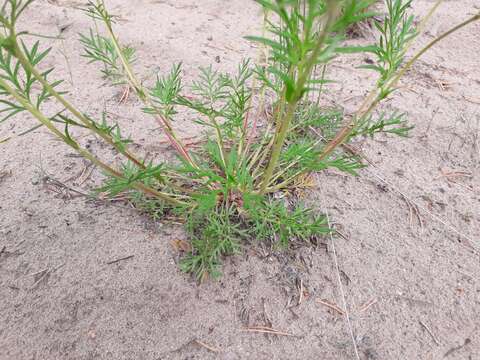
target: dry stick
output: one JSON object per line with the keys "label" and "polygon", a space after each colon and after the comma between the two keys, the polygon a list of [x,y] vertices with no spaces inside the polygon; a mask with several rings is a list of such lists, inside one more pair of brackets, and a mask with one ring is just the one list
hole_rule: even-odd
{"label": "dry stick", "polygon": [[199,345],[205,348],[210,351],[215,353],[219,353],[220,351],[220,350],[199,340],[197,339],[195,339],[194,342]]}
{"label": "dry stick", "polygon": [[[342,282],[341,280],[340,271],[338,263],[338,259],[335,247],[335,243],[331,232],[329,234],[332,246],[332,251],[334,259],[335,269],[336,267],[337,279],[339,284],[339,288],[342,299],[345,315],[344,313],[346,319],[352,341],[356,358],[360,360],[358,349],[353,330],[348,310],[348,306],[345,295]],[[331,226],[329,215],[325,208],[325,212],[328,226]]]}
{"label": "dry stick", "polygon": [[[323,91],[323,81],[320,85],[320,89],[319,89],[317,98],[316,105],[318,108],[320,101],[321,95]],[[322,69],[321,78],[322,82],[325,78],[326,73],[327,65],[325,64]]]}
{"label": "dry stick", "polygon": [[[260,115],[263,111],[265,107],[265,102],[266,86],[262,85],[260,93],[260,104],[259,108],[255,113],[255,118],[252,124],[252,127],[249,132],[248,125],[248,120],[251,110],[249,109],[245,118],[244,125],[244,130],[247,141],[246,145],[243,151],[244,157],[246,157],[251,144],[256,134],[257,127],[258,123],[258,119]],[[262,27],[262,37],[265,37],[266,29],[266,24],[268,20],[268,11],[264,11],[264,17]],[[268,62],[269,54],[267,46],[263,45],[265,65]],[[252,85],[252,94],[250,100],[250,104],[252,103],[254,86],[256,82],[257,78],[255,77],[254,81],[254,85]],[[259,51],[259,63],[261,60],[261,51]]]}
{"label": "dry stick", "polygon": [[35,277],[37,275],[44,273],[48,271],[48,268],[45,268],[45,269],[38,271],[34,273],[29,273],[31,274],[24,275],[24,277],[31,276]]}
{"label": "dry stick", "polygon": [[[58,188],[63,189],[67,191],[71,191],[79,195],[79,196],[83,196],[87,198],[91,198],[91,195],[87,194],[67,185],[47,174],[46,173],[46,177],[45,181],[47,185],[52,184],[50,185],[55,186]],[[113,206],[126,209],[128,207],[126,207],[119,205],[114,204],[112,203],[117,200],[116,198],[112,198],[107,201],[99,197],[94,200],[97,201],[101,201],[101,202],[113,204],[114,205]],[[55,191],[55,190],[47,188],[47,190],[50,190]]]}
{"label": "dry stick", "polygon": [[265,298],[262,298],[263,311],[263,315],[265,323],[270,327],[272,327],[273,326],[272,321],[271,321],[269,316],[268,316],[266,304]]}
{"label": "dry stick", "polygon": [[299,296],[298,305],[302,305],[301,304],[303,301],[303,293],[304,289],[303,285],[303,281],[304,280],[300,279]]}
{"label": "dry stick", "polygon": [[443,358],[447,357],[453,353],[454,352],[459,350],[470,343],[471,343],[471,339],[470,338],[466,338],[464,341],[464,343],[458,346],[450,348],[444,355]]}
{"label": "dry stick", "polygon": [[[272,129],[273,125],[268,123],[267,127],[260,141],[261,146],[257,149],[250,158],[248,169],[252,169],[251,171],[252,177],[259,172],[268,154],[273,143],[275,138],[273,134],[268,142],[264,145],[265,141],[268,140],[269,133]],[[253,169],[253,167],[256,163],[256,165]]]}
{"label": "dry stick", "polygon": [[362,306],[361,306],[357,312],[360,313],[364,312],[369,308],[375,304],[377,303],[377,299],[373,299],[371,300]]}
{"label": "dry stick", "polygon": [[[46,185],[51,185],[59,189],[63,189],[64,190],[73,192],[80,196],[89,197],[89,194],[86,193],[69,186],[65,184],[65,183],[51,177],[51,176],[47,175],[43,180]],[[47,190],[50,190],[58,193],[62,192],[58,192],[51,188],[47,188]]]}
{"label": "dry stick", "polygon": [[[336,269],[337,273],[337,279],[339,283],[340,290],[344,308],[345,314],[345,318],[346,318],[354,349],[355,354],[357,359],[360,359],[356,342],[351,322],[348,310],[348,306],[344,292],[342,283],[340,273],[338,262],[338,259],[332,234],[330,232],[330,235],[335,264]],[[327,222],[330,227],[330,220],[327,212]]]}
{"label": "dry stick", "polygon": [[407,205],[409,212],[409,225],[411,230],[413,231],[413,215],[415,214],[419,222],[421,230],[423,230],[423,222],[419,213],[418,209],[415,204],[413,204],[406,198],[405,198],[402,196],[403,199]]}
{"label": "dry stick", "polygon": [[[447,222],[424,207],[418,204],[409,197],[390,182],[383,178],[377,174],[371,171],[367,168],[365,168],[365,172],[366,171],[386,185],[395,191],[405,199],[408,202],[412,204],[417,208],[425,212],[432,218],[447,227],[458,235],[462,237],[472,243],[475,243],[472,239],[458,230],[452,225]],[[354,155],[358,156],[365,160],[372,166],[380,170],[378,167],[363,154],[359,152],[354,150],[350,145],[346,144],[341,144],[345,149]],[[423,223],[417,211],[417,215],[419,222],[423,227]],[[480,249],[480,243],[479,245],[479,251]]]}
{"label": "dry stick", "polygon": [[90,165],[85,165],[84,171],[83,171],[81,176],[74,181],[76,181],[80,180],[80,181],[76,183],[80,186],[84,184],[91,176],[94,170],[94,167],[89,164]]}
{"label": "dry stick", "polygon": [[252,123],[251,129],[246,129],[246,134],[247,142],[244,148],[243,153],[243,158],[247,158],[248,153],[253,140],[256,136],[257,129],[258,125],[258,121],[261,113],[264,112],[265,108],[265,97],[266,91],[265,86],[263,86],[260,92],[260,105],[257,111],[255,111],[254,119]]}
{"label": "dry stick", "polygon": [[[427,23],[436,11],[438,7],[442,4],[444,0],[437,0],[437,2],[432,7],[427,14],[422,20],[417,27],[418,31],[417,30],[417,34],[422,34],[425,28]],[[413,44],[415,36],[414,38],[410,39],[407,46],[410,47],[412,43]]]}
{"label": "dry stick", "polygon": [[62,49],[61,53],[65,59],[70,79],[71,85],[75,90],[75,85],[73,79],[73,75],[71,67],[70,62],[66,54],[67,53],[66,51],[65,42],[62,38],[61,43]]}
{"label": "dry stick", "polygon": [[266,327],[262,326],[256,326],[254,327],[250,327],[242,330],[242,331],[249,332],[254,332],[271,334],[285,336],[295,336],[295,335],[281,331]]}
{"label": "dry stick", "polygon": [[463,95],[464,100],[466,100],[466,101],[471,103],[480,105],[480,97],[478,100],[476,99],[471,98]]}
{"label": "dry stick", "polygon": [[420,325],[423,327],[432,338],[437,345],[440,346],[441,344],[437,339],[430,329],[420,320],[419,321]]}
{"label": "dry stick", "polygon": [[59,269],[65,265],[65,263],[62,264],[52,269],[46,269],[36,273],[32,275],[34,275],[42,273],[42,274],[38,280],[31,286],[30,290],[34,289],[42,280],[46,279],[46,277]]}
{"label": "dry stick", "polygon": [[317,299],[316,301],[321,304],[324,305],[329,308],[335,311],[341,315],[345,315],[345,311],[344,311],[339,307],[336,305],[320,299]]}
{"label": "dry stick", "polygon": [[[435,220],[447,227],[461,237],[469,241],[472,245],[475,244],[474,240],[462,233],[458,230],[452,225],[447,222],[424,207],[420,205],[415,202],[401,191],[392,184],[377,174],[367,169],[364,169],[368,172],[386,185],[388,186],[417,207],[421,210],[425,212],[431,217]],[[479,249],[472,249],[476,252],[480,251],[480,244],[478,244]],[[466,245],[461,244],[464,246]]]}
{"label": "dry stick", "polygon": [[131,255],[127,256],[120,258],[110,261],[106,262],[107,266],[108,265],[120,262],[126,260],[130,259],[134,257],[134,255]]}
{"label": "dry stick", "polygon": [[130,92],[130,85],[127,85],[123,91],[121,96],[118,102],[118,104],[124,104],[128,99]]}
{"label": "dry stick", "polygon": [[50,271],[49,269],[44,269],[42,273],[38,280],[32,285],[30,289],[34,289],[42,280],[46,279],[47,275],[51,272]]}

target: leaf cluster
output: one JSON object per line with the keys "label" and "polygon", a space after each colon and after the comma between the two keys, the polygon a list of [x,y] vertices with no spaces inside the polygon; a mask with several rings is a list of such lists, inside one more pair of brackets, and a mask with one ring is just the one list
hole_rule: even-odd
{"label": "leaf cluster", "polygon": [[[51,93],[34,77],[30,68],[25,66],[8,50],[2,48],[0,51],[0,76],[11,85],[14,90],[22,96],[36,108],[40,109],[41,105],[48,99],[52,97]],[[3,106],[0,110],[3,114],[0,120],[2,122],[19,113],[26,110],[24,106],[9,98],[10,94],[5,88],[0,87],[0,102]],[[52,49],[39,50],[39,40],[32,45],[29,48],[23,41],[21,44],[22,49],[29,63],[36,67],[43,61]],[[50,68],[41,72],[43,79],[47,80],[48,76],[54,69]],[[54,88],[59,86],[64,80],[51,81],[51,86]]]}
{"label": "leaf cluster", "polygon": [[[84,51],[83,57],[89,59],[89,63],[101,63],[103,67],[101,71],[105,79],[109,79],[114,84],[125,84],[126,82],[123,65],[111,39],[105,37],[97,33],[90,29],[88,35],[80,34],[80,43],[83,45]],[[135,49],[129,46],[125,46],[121,49],[122,54],[129,64],[135,63]]]}

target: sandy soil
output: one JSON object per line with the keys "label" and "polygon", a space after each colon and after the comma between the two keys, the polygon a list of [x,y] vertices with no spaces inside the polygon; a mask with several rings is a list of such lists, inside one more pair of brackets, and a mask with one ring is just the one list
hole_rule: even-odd
{"label": "sandy soil", "polygon": [[[169,241],[183,237],[181,229],[150,220],[122,204],[93,202],[55,185],[52,178],[87,193],[102,177],[87,164],[41,130],[3,145],[0,155],[0,360],[39,359],[354,359],[356,343],[360,359],[480,359],[480,59],[480,24],[475,24],[444,42],[427,54],[403,82],[404,90],[386,103],[384,108],[404,111],[416,126],[410,139],[386,137],[358,144],[374,165],[355,178],[331,172],[318,175],[318,188],[310,196],[320,211],[327,211],[344,236],[314,247],[285,253],[253,252],[226,261],[224,278],[199,286],[177,268],[179,255]],[[158,69],[165,72],[173,61],[184,61],[186,80],[195,78],[197,66],[212,64],[221,69],[234,69],[238,61],[257,52],[242,36],[256,32],[261,12],[251,0],[113,0],[108,2],[113,13],[122,16],[117,28],[122,40],[138,48],[137,70],[146,77]],[[63,34],[65,41],[50,41],[54,49],[48,62],[57,67],[56,76],[67,79],[73,90],[70,98],[84,110],[94,115],[105,109],[134,138],[139,152],[162,153],[161,134],[152,121],[141,113],[135,98],[119,105],[120,88],[102,87],[98,73],[81,58],[76,35],[88,28],[88,21],[74,6],[83,3],[65,0],[37,1],[29,10],[23,24],[42,34]],[[370,74],[353,70],[364,58],[340,58],[330,70],[330,77],[341,81],[330,88],[326,100],[353,111],[373,81]],[[473,13],[477,0],[446,1],[423,40],[427,41]],[[26,116],[0,128],[0,138],[27,128],[33,122]],[[279,336],[244,331],[249,326],[268,326],[293,336]],[[415,0],[414,13],[425,14],[433,1]],[[188,121],[177,123],[182,135],[195,133]],[[109,152],[91,138],[83,139],[95,151]],[[133,257],[113,264],[108,262],[129,256]]]}

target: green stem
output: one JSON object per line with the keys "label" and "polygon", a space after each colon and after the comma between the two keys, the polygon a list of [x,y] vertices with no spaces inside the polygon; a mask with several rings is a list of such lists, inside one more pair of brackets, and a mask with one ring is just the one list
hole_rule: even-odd
{"label": "green stem", "polygon": [[210,120],[215,129],[217,144],[219,148],[220,152],[220,153],[224,167],[225,173],[227,172],[226,152],[220,127],[217,121],[216,120],[214,115],[212,115],[211,117],[210,115]]}
{"label": "green stem", "polygon": [[[250,115],[252,112],[252,104],[258,79],[255,77],[252,84],[251,89],[251,95],[249,101],[248,110],[246,115],[240,144],[238,153],[239,155],[239,163],[243,163],[244,159],[246,159],[251,143],[255,134],[258,118],[259,114],[263,111],[265,105],[265,101],[266,85],[264,84],[261,86],[259,104],[259,110],[254,112],[256,113],[255,118],[253,122],[251,131],[250,132],[248,126]],[[259,50],[258,59],[257,63],[261,63],[262,59],[264,56],[266,62],[269,56],[268,53],[268,49],[264,44],[263,49],[263,56],[261,50]],[[265,10],[262,25],[262,37],[266,37],[265,36],[267,30],[268,12]]]}
{"label": "green stem", "polygon": [[198,166],[190,155],[184,144],[182,142],[177,136],[170,121],[158,108],[153,102],[148,94],[136,77],[129,63],[125,57],[121,48],[118,40],[113,30],[110,19],[103,17],[106,28],[114,46],[115,50],[121,61],[128,80],[128,81],[142,102],[148,107],[152,108],[155,112],[155,117],[169,139],[172,145],[181,156],[194,167],[198,169]]}
{"label": "green stem", "polygon": [[[89,129],[93,132],[98,135],[110,145],[114,147],[117,151],[141,168],[145,168],[144,164],[128,151],[117,145],[110,136],[105,133],[100,131],[96,128],[95,124],[79,111],[69,102],[53,88],[50,84],[37,70],[29,61],[19,46],[17,41],[15,40],[14,49],[14,55],[26,70],[28,70],[42,85],[49,93],[73,115],[84,124]],[[16,40],[16,35],[13,31],[11,34],[12,38]]]}
{"label": "green stem", "polygon": [[265,171],[263,179],[260,188],[260,194],[264,194],[279,160],[282,148],[283,147],[290,124],[294,116],[297,105],[302,96],[306,82],[310,75],[312,70],[315,65],[320,54],[328,34],[336,16],[338,6],[332,1],[328,2],[327,17],[324,28],[322,30],[319,36],[314,49],[304,65],[299,66],[302,70],[295,86],[295,90],[292,100],[288,103],[286,113],[281,122],[279,127],[276,132],[275,139],[269,163]]}
{"label": "green stem", "polygon": [[268,186],[264,193],[272,193],[280,190],[287,187],[295,180],[301,175],[305,174],[307,172],[303,170],[299,171],[298,171],[294,174],[280,183],[275,185],[275,186],[269,187]]}
{"label": "green stem", "polygon": [[[443,39],[473,22],[480,20],[480,12],[452,28],[430,42],[413,56],[403,67],[397,74],[385,87],[386,90],[390,90],[394,88],[400,80],[405,74],[422,55]],[[327,156],[338,146],[344,143],[354,130],[355,120],[359,116],[355,116],[352,121],[348,124],[336,135],[334,139],[329,142],[320,156],[319,159],[323,159]],[[369,115],[382,99],[377,93],[373,92],[369,97],[371,101],[365,101],[362,105],[357,113],[362,118]],[[368,105],[367,109],[364,108]]]}
{"label": "green stem", "polygon": [[[331,141],[327,144],[318,159],[322,160],[329,156],[337,147],[344,143],[353,131],[355,118],[368,116],[382,99],[377,93],[373,92],[367,98],[357,112],[357,114],[350,123],[343,127]],[[400,71],[387,85],[387,90],[392,89],[411,66],[427,51],[437,43],[454,32],[475,21],[480,20],[480,13],[479,13],[454,27],[432,41],[419,51]],[[274,187],[268,187],[264,192],[274,192],[286,187],[299,176],[307,172],[304,170],[298,172]]]}
{"label": "green stem", "polygon": [[[10,87],[6,81],[0,77],[0,86],[12,96],[17,101],[41,123],[65,143],[71,147],[80,154],[80,155],[111,175],[118,178],[124,178],[122,174],[108,165],[104,163],[87,150],[82,148],[74,141],[58,130],[53,124],[49,118],[48,118],[14,89]],[[185,204],[185,203],[173,198],[168,194],[163,193],[139,183],[133,183],[132,187],[147,194],[176,205]]]}
{"label": "green stem", "polygon": [[[79,120],[90,130],[102,138],[107,143],[114,148],[141,169],[146,169],[144,163],[126,149],[118,145],[112,138],[112,137],[104,132],[98,130],[94,123],[78,110],[53,88],[50,84],[36,69],[29,61],[18,45],[18,42],[15,41],[14,49],[14,54],[24,68],[28,70],[56,100],[64,106],[66,110],[67,110]],[[16,35],[13,30],[11,33],[12,38],[16,39]]]}
{"label": "green stem", "polygon": [[264,194],[274,170],[280,157],[281,152],[287,133],[287,131],[293,118],[298,101],[298,100],[292,102],[288,104],[287,111],[285,117],[281,123],[276,135],[275,138],[269,163],[263,177],[260,189],[260,193]]}
{"label": "green stem", "polygon": [[479,13],[469,18],[463,22],[455,26],[438,37],[433,40],[413,56],[400,71],[392,80],[388,85],[388,89],[392,89],[405,74],[408,69],[411,68],[414,63],[426,52],[434,46],[445,38],[473,22],[480,20],[480,11]]}
{"label": "green stem", "polygon": [[[275,134],[272,135],[270,139],[266,145],[262,145],[254,154],[254,155],[251,160],[249,166],[250,170],[255,163],[257,164],[253,170],[252,175],[253,177],[256,173],[260,171],[264,163],[264,162],[268,155],[272,146],[273,146],[275,139]],[[264,136],[261,143],[263,144],[268,138],[267,136]],[[268,130],[264,133],[267,134],[270,132],[270,129],[266,129]]]}

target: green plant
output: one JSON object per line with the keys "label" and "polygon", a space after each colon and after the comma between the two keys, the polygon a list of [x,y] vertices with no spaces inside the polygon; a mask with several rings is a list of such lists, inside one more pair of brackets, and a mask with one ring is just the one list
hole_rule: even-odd
{"label": "green plant", "polygon": [[[98,120],[77,109],[60,89],[63,82],[48,80],[53,69],[43,70],[42,61],[51,49],[41,50],[38,41],[32,45],[24,39],[29,33],[17,31],[17,20],[33,0],[5,0],[1,9],[0,21],[4,33],[0,37],[0,88],[3,122],[24,111],[29,112],[43,126],[105,173],[106,181],[97,191],[112,196],[125,193],[138,208],[158,218],[166,214],[181,218],[191,239],[192,249],[180,266],[201,280],[219,274],[222,256],[240,251],[243,245],[253,241],[268,241],[285,247],[292,239],[307,241],[331,231],[324,217],[287,196],[307,183],[309,173],[330,168],[353,174],[364,166],[359,159],[344,152],[340,146],[358,136],[373,136],[380,132],[405,136],[411,128],[400,113],[375,113],[378,104],[395,90],[399,80],[421,55],[444,37],[480,18],[477,14],[434,40],[407,61],[404,56],[418,34],[407,11],[410,1],[386,0],[388,15],[375,25],[380,34],[378,43],[367,47],[345,46],[343,41],[349,26],[372,16],[368,11],[371,0],[256,0],[265,10],[265,30],[263,36],[252,36],[247,39],[259,43],[266,53],[266,64],[252,65],[250,61],[242,61],[233,75],[218,72],[211,67],[203,68],[198,79],[185,91],[180,64],[174,65],[168,74],[158,75],[153,84],[145,85],[133,72],[134,50],[121,44],[113,29],[115,22],[102,1],[91,1],[85,11],[95,22],[103,24],[102,36],[97,29],[79,37],[89,62],[102,64],[100,71],[114,83],[126,84],[143,104],[142,109],[160,126],[178,157],[177,161],[154,160],[148,163],[130,151],[130,138],[125,137],[116,123],[111,123],[103,113]],[[374,54],[377,60],[367,68],[379,72],[379,81],[355,114],[345,114],[339,109],[321,109],[318,99],[329,82],[325,77],[327,64],[337,56],[366,52]],[[204,131],[204,145],[194,150],[188,149],[175,130],[175,118],[180,111],[189,114]],[[117,168],[82,145],[75,133],[77,127],[87,130],[115,150],[123,159],[123,164]],[[265,126],[259,127],[259,113],[270,104],[273,110]],[[49,98],[63,109],[50,114],[44,103]],[[278,199],[279,192],[291,201]],[[316,68],[323,68],[319,77]]]}
{"label": "green plant", "polygon": [[[93,63],[97,62],[102,64],[103,68],[101,71],[105,78],[111,80],[114,84],[123,83],[125,74],[123,66],[120,60],[114,45],[111,39],[102,36],[90,29],[88,35],[80,34],[80,41],[84,48],[85,52],[82,56],[89,59],[89,63]],[[121,48],[122,55],[129,64],[132,64],[135,60],[135,49],[129,46],[126,46]]]}

